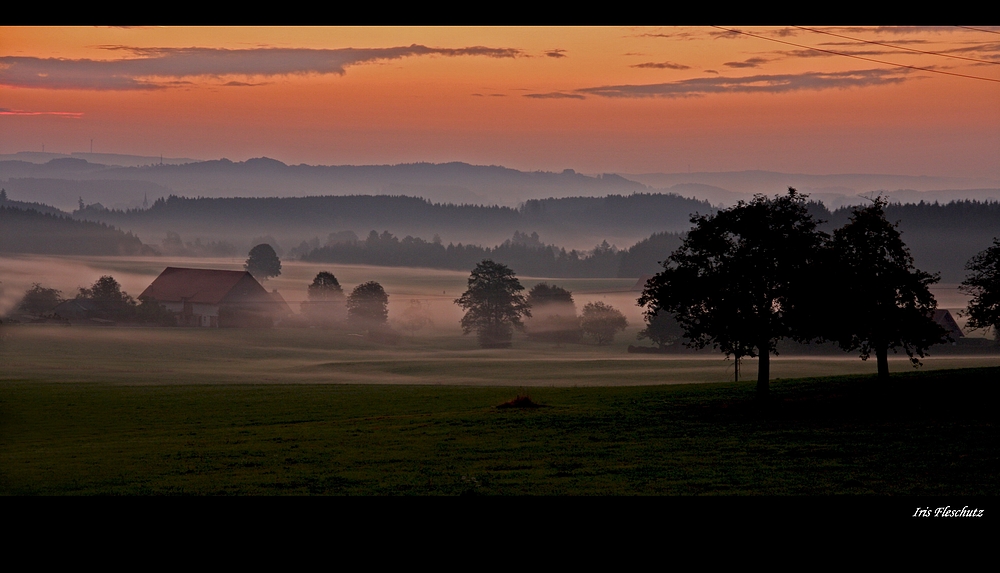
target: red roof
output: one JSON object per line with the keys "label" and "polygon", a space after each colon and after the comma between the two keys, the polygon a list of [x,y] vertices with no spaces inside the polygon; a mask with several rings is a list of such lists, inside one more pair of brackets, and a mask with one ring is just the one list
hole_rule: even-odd
{"label": "red roof", "polygon": [[168,267],[139,295],[139,299],[152,298],[159,302],[188,302],[204,304],[219,304],[229,295],[258,297],[262,293],[269,298],[269,294],[247,271],[236,271],[205,269],[196,269]]}

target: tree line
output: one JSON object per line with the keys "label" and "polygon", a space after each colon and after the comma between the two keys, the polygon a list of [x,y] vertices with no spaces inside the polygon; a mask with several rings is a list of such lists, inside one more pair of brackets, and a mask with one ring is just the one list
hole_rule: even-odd
{"label": "tree line", "polygon": [[380,234],[372,230],[364,241],[340,241],[314,249],[301,257],[303,261],[343,264],[364,264],[380,266],[408,266],[456,270],[467,269],[482,260],[489,259],[518,269],[524,274],[531,276],[564,277],[600,277],[637,276],[628,274],[655,265],[658,261],[642,259],[650,243],[656,244],[680,242],[679,235],[668,233],[657,234],[628,250],[621,250],[605,241],[588,251],[569,250],[542,243],[537,233],[526,234],[516,230],[513,237],[494,247],[448,243],[447,247],[437,239],[430,241],[408,236],[401,239],[386,231]]}
{"label": "tree line", "polygon": [[[845,351],[857,351],[863,360],[875,355],[879,379],[888,378],[888,351],[901,348],[916,366],[929,347],[947,340],[946,331],[932,319],[937,306],[929,287],[940,280],[940,275],[918,270],[896,224],[886,219],[886,201],[879,196],[866,205],[852,208],[848,220],[831,234],[819,229],[820,222],[809,211],[804,196],[790,188],[786,195],[769,198],[761,195],[715,214],[691,217],[693,227],[683,242],[663,263],[663,269],[647,282],[639,301],[650,324],[666,314],[677,321],[690,347],[714,346],[738,361],[745,357],[758,357],[758,396],[768,396],[769,358],[782,338],[805,342],[823,340],[834,341]],[[984,317],[997,309],[977,315],[975,309],[988,307],[987,292],[997,292],[995,260],[1000,248],[994,239],[995,251],[985,251],[966,265],[971,273],[961,287],[973,296],[970,326],[997,325]]]}

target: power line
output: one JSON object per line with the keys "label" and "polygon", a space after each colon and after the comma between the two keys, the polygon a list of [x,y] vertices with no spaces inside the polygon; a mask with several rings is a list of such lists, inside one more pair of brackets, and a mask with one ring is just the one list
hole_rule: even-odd
{"label": "power line", "polygon": [[928,72],[980,80],[1000,83],[1000,79],[989,78],[956,73],[915,66],[901,64],[845,53],[808,46],[758,35],[740,30],[736,30],[715,26],[711,26],[731,33],[740,34],[806,49],[878,63],[888,65]]}
{"label": "power line", "polygon": [[850,37],[830,32],[799,26],[791,26],[796,28],[816,33],[828,35],[849,40],[888,47],[893,49],[904,50],[927,55],[933,55],[950,58],[953,58],[989,64],[1000,65],[1000,61],[994,61],[935,52],[926,51],[874,41]]}

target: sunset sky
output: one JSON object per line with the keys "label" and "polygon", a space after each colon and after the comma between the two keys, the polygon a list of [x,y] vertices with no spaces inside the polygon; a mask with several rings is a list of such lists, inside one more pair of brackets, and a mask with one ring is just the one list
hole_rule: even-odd
{"label": "sunset sky", "polygon": [[532,170],[635,173],[758,169],[802,173],[879,173],[1000,178],[1000,28],[740,27],[394,28],[49,28],[0,28],[0,155],[23,151],[86,152],[110,153],[235,160],[266,156],[292,164],[381,164],[460,161]]}

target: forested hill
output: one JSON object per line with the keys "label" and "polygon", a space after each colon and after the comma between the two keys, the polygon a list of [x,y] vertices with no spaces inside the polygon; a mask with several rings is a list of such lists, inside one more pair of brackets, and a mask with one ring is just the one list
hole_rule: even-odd
{"label": "forested hill", "polygon": [[69,217],[14,207],[0,206],[0,252],[15,253],[78,255],[147,255],[154,254],[153,250],[142,243],[138,237],[102,223],[75,220]]}
{"label": "forested hill", "polygon": [[433,203],[426,199],[402,196],[329,196],[286,198],[186,198],[173,196],[157,201],[147,210],[108,210],[95,206],[76,211],[74,216],[131,229],[153,242],[173,231],[186,236],[243,241],[255,236],[269,235],[291,245],[313,237],[324,239],[332,232],[351,231],[362,237],[372,230],[388,230],[399,236],[433,237],[437,233],[447,242],[498,244],[517,231],[537,231],[545,242],[590,248],[604,240],[624,246],[657,232],[687,230],[691,213],[714,211],[708,203],[668,194],[637,193],[628,196],[580,197],[528,201],[521,208]]}

